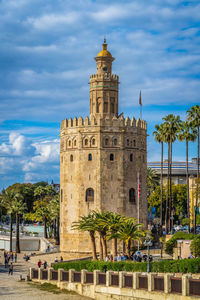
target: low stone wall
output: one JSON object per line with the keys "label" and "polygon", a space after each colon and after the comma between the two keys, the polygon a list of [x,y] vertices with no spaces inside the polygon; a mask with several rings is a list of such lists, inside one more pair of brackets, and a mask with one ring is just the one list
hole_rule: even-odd
{"label": "low stone wall", "polygon": [[65,271],[63,269],[55,270],[52,267],[46,270],[42,269],[36,269],[30,268],[30,279],[34,281],[38,281],[42,283],[49,282],[56,284],[59,288],[74,291],[81,295],[90,297],[93,299],[101,300],[116,299],[122,300],[135,299],[151,299],[162,300],[166,299],[173,300],[182,300],[191,299],[192,295],[196,299],[200,299],[200,274],[194,276],[186,275],[182,275],[174,276],[174,274],[165,274],[161,273],[157,274],[151,273],[142,273],[136,272],[132,273],[126,272],[118,272],[108,271],[104,274],[98,270],[91,272],[84,270],[78,272],[72,269]]}

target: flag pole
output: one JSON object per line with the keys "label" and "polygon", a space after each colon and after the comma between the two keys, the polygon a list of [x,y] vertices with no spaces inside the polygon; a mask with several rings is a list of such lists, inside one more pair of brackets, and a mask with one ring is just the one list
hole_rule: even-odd
{"label": "flag pole", "polygon": [[142,103],[141,92],[140,90],[139,98],[140,112],[140,118],[142,121]]}
{"label": "flag pole", "polygon": [[[138,192],[137,195],[138,193],[137,197],[138,195],[137,200],[137,220],[139,225],[140,221],[140,208],[139,204],[140,200],[140,175],[138,171],[137,176],[137,186],[138,184],[137,188]],[[138,242],[138,252],[139,250],[139,240]]]}

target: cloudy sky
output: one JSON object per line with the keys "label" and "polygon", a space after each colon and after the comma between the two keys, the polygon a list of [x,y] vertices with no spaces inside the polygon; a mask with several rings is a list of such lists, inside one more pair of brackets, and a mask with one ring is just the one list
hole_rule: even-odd
{"label": "cloudy sky", "polygon": [[[41,180],[53,180],[59,183],[59,124],[62,119],[77,116],[87,116],[89,112],[89,76],[96,72],[96,65],[93,59],[100,50],[104,35],[106,35],[109,50],[116,59],[113,65],[113,72],[120,76],[120,112],[127,116],[139,118],[139,110],[138,101],[139,91],[142,89],[143,117],[148,123],[148,161],[158,160],[160,156],[160,149],[153,140],[151,135],[155,125],[162,121],[162,117],[170,113],[178,114],[184,119],[186,110],[200,102],[200,0],[185,1],[175,0],[137,0],[133,1],[103,0],[0,0],[0,144],[0,189],[16,182],[35,182]],[[179,160],[185,160],[185,154],[184,143],[176,143],[174,147],[174,159]],[[190,149],[190,158],[195,156],[196,144],[191,144]]]}

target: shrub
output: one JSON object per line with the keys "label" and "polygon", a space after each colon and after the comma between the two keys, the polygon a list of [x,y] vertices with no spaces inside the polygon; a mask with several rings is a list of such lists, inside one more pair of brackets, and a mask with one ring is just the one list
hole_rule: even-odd
{"label": "shrub", "polygon": [[195,236],[193,234],[181,232],[178,232],[174,234],[171,239],[166,242],[165,247],[165,252],[170,255],[173,255],[173,249],[176,245],[176,241],[180,239],[186,240],[187,239],[189,240],[194,238]]}
{"label": "shrub", "polygon": [[190,223],[190,219],[188,218],[183,218],[181,222],[181,223],[183,226],[191,224]]}
{"label": "shrub", "polygon": [[[129,261],[114,262],[92,261],[77,261],[75,262],[58,263],[53,266],[55,270],[61,268],[65,270],[74,269],[77,271],[82,271],[80,270],[85,269],[91,272],[95,270],[99,270],[102,272],[109,270],[117,271],[138,272],[147,272],[147,262],[140,262],[142,263]],[[159,272],[164,273],[162,272],[177,273],[200,273],[200,258],[195,259],[171,260],[160,261],[156,262],[150,262],[150,268],[151,272]]]}
{"label": "shrub", "polygon": [[200,236],[196,236],[191,243],[190,248],[192,254],[196,257],[200,257]]}

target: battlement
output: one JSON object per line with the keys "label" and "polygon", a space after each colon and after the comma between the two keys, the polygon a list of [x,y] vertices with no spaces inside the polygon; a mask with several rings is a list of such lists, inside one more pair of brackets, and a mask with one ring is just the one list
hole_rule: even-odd
{"label": "battlement", "polygon": [[107,79],[117,81],[119,81],[119,76],[115,74],[105,73],[103,74],[92,74],[90,77],[90,81],[97,80],[102,80]]}
{"label": "battlement", "polygon": [[121,116],[117,118],[116,116],[112,117],[100,118],[96,118],[92,115],[90,119],[88,116],[84,119],[80,116],[77,120],[77,117],[68,119],[66,119],[62,120],[61,125],[61,130],[68,128],[73,128],[91,126],[110,126],[114,127],[135,128],[139,128],[145,130],[147,130],[147,125],[146,121],[139,119],[136,120],[134,117],[131,119],[128,117],[124,118],[121,114]]}

